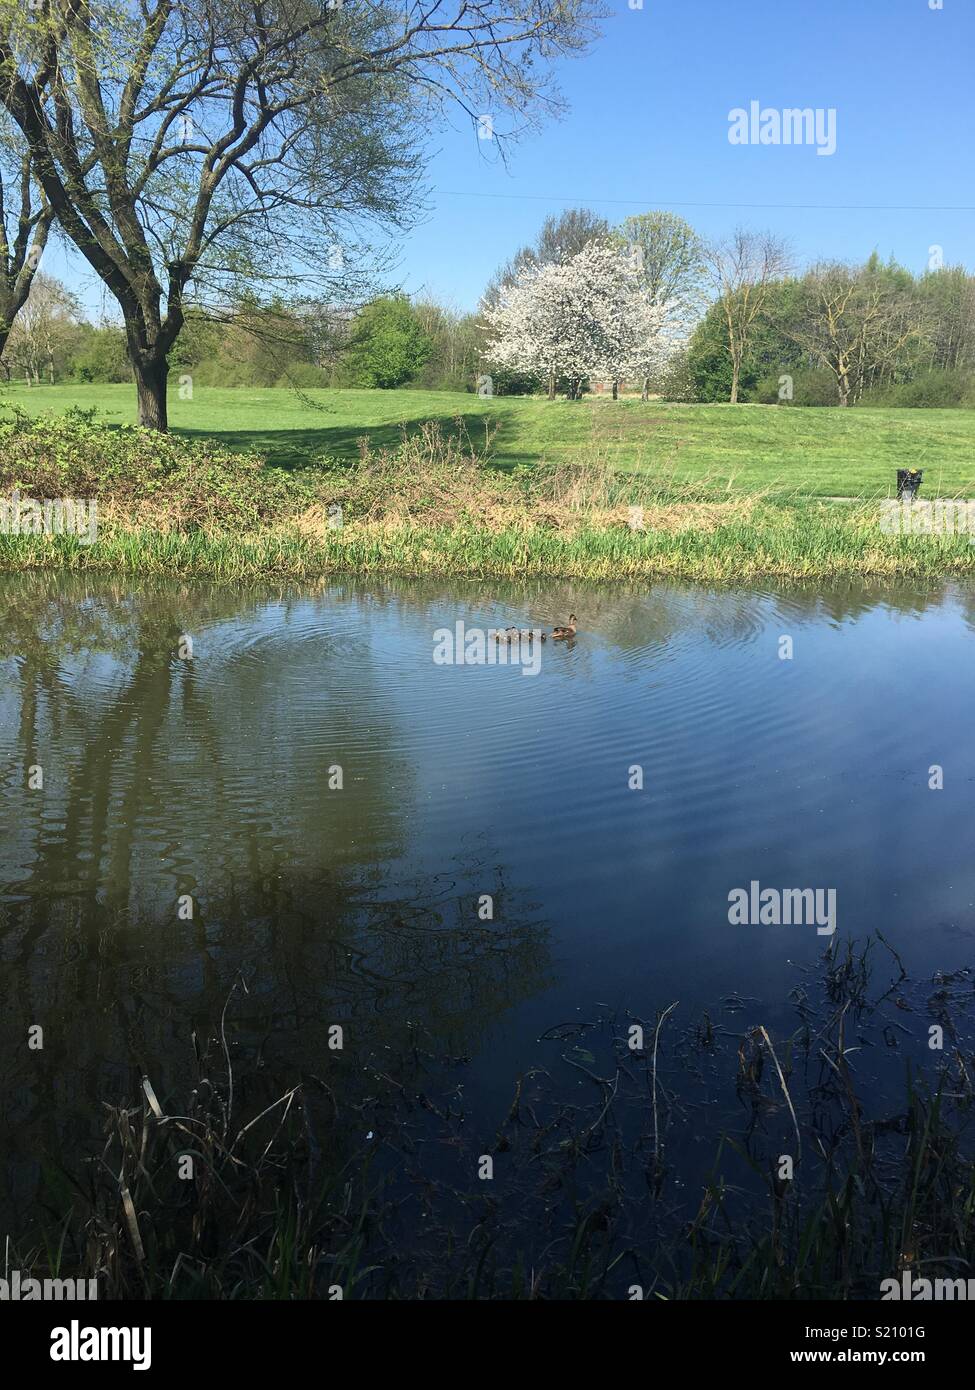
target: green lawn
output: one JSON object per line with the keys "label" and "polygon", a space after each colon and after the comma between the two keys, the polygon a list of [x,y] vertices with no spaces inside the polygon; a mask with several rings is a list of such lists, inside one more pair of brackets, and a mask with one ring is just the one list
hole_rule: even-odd
{"label": "green lawn", "polygon": [[[821,496],[888,495],[899,465],[925,468],[923,495],[975,496],[975,412],[962,410],[806,409],[783,406],[680,405],[599,398],[570,402],[413,391],[312,391],[299,395],[287,389],[196,388],[192,401],[179,400],[175,376],[170,390],[170,422],[174,430],[189,436],[216,436],[232,447],[255,449],[282,467],[302,465],[324,455],[351,460],[362,435],[377,445],[396,443],[401,430],[435,418],[449,428],[461,416],[477,446],[483,443],[487,421],[495,431],[493,453],[499,466],[606,458],[611,463],[682,480],[708,478],[717,490],[726,487]],[[34,412],[96,406],[105,422],[134,421],[134,387],[73,385],[33,388],[10,386],[0,389],[0,400]]]}

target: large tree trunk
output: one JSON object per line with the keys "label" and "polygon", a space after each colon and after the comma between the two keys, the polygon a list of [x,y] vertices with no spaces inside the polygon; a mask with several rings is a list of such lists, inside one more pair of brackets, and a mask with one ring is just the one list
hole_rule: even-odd
{"label": "large tree trunk", "polygon": [[740,372],[740,362],[733,359],[733,370],[730,397],[730,403],[734,404],[738,403]]}
{"label": "large tree trunk", "polygon": [[149,358],[142,354],[130,353],[137,388],[138,410],[138,422],[140,426],[164,432],[168,430],[167,390],[168,363],[165,357]]}
{"label": "large tree trunk", "polygon": [[555,400],[556,382],[555,373],[550,371],[548,386],[548,400]]}
{"label": "large tree trunk", "polygon": [[641,401],[646,402],[649,398],[650,377],[644,377],[641,392]]}

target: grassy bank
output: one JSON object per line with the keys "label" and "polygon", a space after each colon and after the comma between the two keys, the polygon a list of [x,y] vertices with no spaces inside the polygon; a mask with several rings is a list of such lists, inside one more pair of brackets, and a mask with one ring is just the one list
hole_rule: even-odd
{"label": "grassy bank", "polygon": [[268,466],[260,455],[227,448],[217,440],[157,436],[130,427],[111,429],[77,413],[38,419],[19,413],[0,426],[0,497],[97,499],[99,532],[93,545],[69,535],[0,537],[0,567],[11,571],[50,567],[72,570],[239,578],[273,576],[301,579],[345,572],[604,579],[668,577],[711,581],[842,576],[939,576],[975,574],[975,549],[965,536],[893,536],[882,531],[878,498],[841,501],[722,489],[710,477],[690,480],[622,469],[605,449],[573,463],[538,463],[506,470],[496,468],[495,437],[484,433],[475,445],[460,419],[447,430],[429,421],[379,449],[364,439],[353,462],[325,458],[313,467],[285,469]]}
{"label": "grassy bank", "polygon": [[[682,405],[589,397],[577,402],[418,391],[343,390],[296,393],[286,389],[195,388],[191,400],[180,399],[175,385],[169,396],[172,429],[184,439],[211,438],[225,448],[262,455],[271,465],[299,469],[324,458],[347,464],[357,459],[361,437],[375,450],[397,446],[403,429],[412,434],[432,420],[447,434],[462,425],[481,449],[487,426],[492,436],[492,462],[503,471],[549,465],[588,465],[598,459],[615,468],[647,474],[657,482],[697,483],[715,498],[733,492],[766,493],[777,497],[888,496],[898,467],[924,467],[926,495],[975,497],[975,412],[962,410],[857,408],[846,410],[753,405]],[[93,408],[112,426],[135,422],[133,386],[2,387],[0,402],[33,413]]]}

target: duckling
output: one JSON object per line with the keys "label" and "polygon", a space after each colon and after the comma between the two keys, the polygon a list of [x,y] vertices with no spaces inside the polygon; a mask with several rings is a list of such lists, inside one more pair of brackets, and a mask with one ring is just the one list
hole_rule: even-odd
{"label": "duckling", "polygon": [[552,635],[554,640],[564,640],[572,638],[576,635],[576,628],[577,618],[575,614],[570,614],[568,625],[562,625],[554,627]]}
{"label": "duckling", "polygon": [[494,635],[496,643],[510,643],[518,639],[518,631],[514,626],[510,626],[503,630],[496,630]]}

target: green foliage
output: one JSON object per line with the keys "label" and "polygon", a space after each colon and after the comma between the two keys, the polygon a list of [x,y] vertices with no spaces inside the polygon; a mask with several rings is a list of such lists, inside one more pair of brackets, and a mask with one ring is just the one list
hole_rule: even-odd
{"label": "green foliage", "polygon": [[420,390],[471,391],[476,389],[478,377],[481,371],[483,333],[476,315],[459,313],[451,307],[432,300],[420,300],[413,303],[414,312],[421,327],[432,343],[431,353],[415,380],[405,384]]}
{"label": "green foliage", "polygon": [[316,477],[266,467],[262,459],[253,454],[232,451],[213,441],[191,441],[134,426],[110,427],[96,423],[93,411],[74,410],[64,415],[32,417],[16,409],[0,419],[0,493],[8,495],[15,490],[33,498],[97,498],[100,506],[114,505],[135,519],[144,505],[164,510],[167,523],[177,529],[245,531],[271,524],[302,509],[316,499]]}
{"label": "green foliage", "polygon": [[356,321],[345,360],[357,385],[391,390],[416,379],[433,351],[433,341],[423,329],[415,311],[406,296],[389,296],[374,300],[364,308]]}
{"label": "green foliage", "polygon": [[491,379],[493,394],[499,396],[531,396],[545,391],[547,383],[539,376],[501,368],[492,368]]}
{"label": "green foliage", "polygon": [[169,357],[170,371],[188,372],[193,377],[194,386],[251,387],[296,386],[302,388],[324,387],[329,384],[329,373],[313,361],[311,338],[307,321],[284,306],[243,306],[231,321],[217,323],[198,316],[191,316]]}
{"label": "green foliage", "polygon": [[[799,301],[801,290],[795,281],[785,280],[770,287],[764,312],[754,327],[749,350],[743,361],[740,382],[740,397],[743,401],[767,398],[758,394],[758,386],[774,376],[776,383],[774,401],[778,399],[778,377],[783,374],[794,375],[803,364],[803,353],[789,335],[789,324],[801,310]],[[720,304],[712,304],[692,336],[687,353],[687,370],[693,385],[695,400],[709,402],[727,401],[731,391],[732,365],[727,345],[727,335]]]}
{"label": "green foliage", "polygon": [[873,390],[864,394],[864,404],[898,408],[975,408],[975,371],[959,369],[939,370],[931,368],[916,375],[913,379]]}
{"label": "green foliage", "polygon": [[[434,419],[450,432],[460,417],[472,439],[483,440],[486,429],[495,435],[492,465],[502,469],[582,462],[597,445],[622,469],[685,481],[697,480],[714,495],[730,487],[738,494],[757,491],[816,496],[889,495],[897,467],[910,467],[936,452],[943,496],[975,497],[975,410],[904,410],[862,407],[825,412],[755,404],[710,406],[595,397],[576,402],[512,396],[409,390],[312,390],[300,396],[290,389],[231,390],[195,386],[193,400],[181,400],[173,391],[169,417],[173,430],[197,437],[203,429],[224,448],[260,454],[274,465],[303,469],[323,455],[354,464],[363,436],[376,448],[395,446],[404,424],[410,433]],[[0,398],[33,413],[79,406],[98,406],[100,417],[119,422],[134,420],[134,401],[131,386],[41,386],[30,390],[17,383],[3,389]]]}
{"label": "green foliage", "polygon": [[639,248],[638,272],[642,283],[652,302],[661,305],[685,304],[700,290],[704,272],[703,248],[700,238],[687,221],[673,213],[654,211],[626,218],[614,234],[626,248]]}
{"label": "green foliage", "polygon": [[71,375],[81,383],[119,383],[132,381],[132,373],[128,358],[124,331],[109,324],[98,328],[86,327],[80,344],[70,364]]}
{"label": "green foliage", "polygon": [[792,400],[784,400],[779,396],[782,386],[780,379],[781,373],[775,373],[760,380],[750,393],[750,398],[762,404],[825,407],[837,406],[838,400],[836,379],[828,369],[812,367],[793,368],[788,374],[792,379]]}

